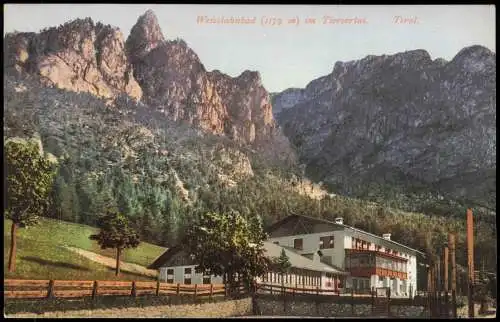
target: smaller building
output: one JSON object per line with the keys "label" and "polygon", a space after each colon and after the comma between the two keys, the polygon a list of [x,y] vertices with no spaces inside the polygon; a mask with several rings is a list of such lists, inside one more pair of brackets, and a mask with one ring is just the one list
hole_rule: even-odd
{"label": "smaller building", "polygon": [[[309,258],[299,254],[291,249],[277,245],[271,242],[264,242],[265,254],[267,258],[279,257],[283,249],[289,260],[291,267],[288,273],[282,275],[273,271],[268,272],[265,276],[256,279],[257,282],[295,287],[319,287],[323,289],[337,289],[341,288],[345,277],[348,274],[342,270],[321,262],[319,255]],[[213,275],[208,272],[203,272],[196,269],[197,264],[179,245],[169,249],[155,260],[148,268],[159,270],[159,279],[161,282],[187,284],[219,284],[224,282],[222,276]]]}
{"label": "smaller building", "polygon": [[266,241],[264,244],[267,258],[279,257],[283,249],[291,265],[291,270],[282,276],[278,272],[271,271],[261,278],[257,278],[257,282],[303,288],[314,287],[318,287],[321,289],[327,289],[338,290],[342,288],[347,274],[345,271],[322,262],[320,259],[320,254],[316,253],[309,257],[299,254],[292,248],[284,247],[272,242]]}

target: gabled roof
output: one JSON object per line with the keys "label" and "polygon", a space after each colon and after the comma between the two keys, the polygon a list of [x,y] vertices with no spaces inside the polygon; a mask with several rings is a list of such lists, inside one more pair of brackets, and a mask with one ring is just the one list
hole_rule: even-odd
{"label": "gabled roof", "polygon": [[[264,241],[265,256],[269,258],[281,256],[281,251],[284,249],[287,256],[292,266],[292,267],[314,271],[325,272],[341,275],[346,275],[347,273],[324,263],[318,261],[314,261],[299,254],[291,250],[268,241]],[[168,260],[178,253],[183,251],[181,245],[176,245],[166,251],[156,259],[152,264],[148,266],[148,269],[158,269],[164,265]]]}
{"label": "gabled roof", "polygon": [[175,245],[167,250],[153,261],[154,262],[147,267],[149,269],[157,269],[163,265],[167,260],[183,249],[179,245]]}
{"label": "gabled roof", "polygon": [[312,217],[308,216],[295,214],[292,214],[276,222],[266,229],[266,232],[270,233],[286,223],[294,219],[303,218],[314,222],[337,226],[342,227],[334,222],[319,218]]}
{"label": "gabled roof", "polygon": [[283,249],[290,262],[292,266],[296,268],[309,270],[321,272],[327,272],[342,275],[347,275],[347,273],[343,271],[326,264],[319,261],[314,261],[295,252],[286,247],[281,246],[265,240],[264,244],[265,252],[267,257],[279,257]]}
{"label": "gabled roof", "polygon": [[269,227],[266,231],[268,234],[276,230],[276,229],[294,219],[298,219],[302,218],[313,222],[320,223],[325,223],[336,227],[352,230],[364,234],[380,239],[385,242],[393,244],[410,250],[415,252],[420,255],[425,256],[423,252],[417,250],[389,239],[385,239],[381,236],[376,235],[348,225],[335,223],[335,222],[323,219],[306,216],[304,215],[292,214],[275,223]]}

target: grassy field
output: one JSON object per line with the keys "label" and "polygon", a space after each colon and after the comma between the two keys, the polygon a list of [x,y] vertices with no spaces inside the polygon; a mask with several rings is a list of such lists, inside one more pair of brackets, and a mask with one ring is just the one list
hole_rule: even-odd
{"label": "grassy field", "polygon": [[[116,278],[113,269],[104,266],[78,255],[63,246],[71,246],[94,252],[106,256],[115,258],[115,251],[111,249],[102,250],[95,241],[89,240],[89,236],[99,230],[89,226],[42,218],[38,225],[27,228],[18,229],[17,238],[16,270],[13,274],[7,271],[10,242],[10,235],[11,221],[4,219],[4,278],[43,279],[116,280],[148,280],[152,278],[146,276],[123,272]],[[138,248],[125,250],[122,255],[122,261],[134,263],[144,266],[148,265],[165,250],[165,248],[142,242]]]}

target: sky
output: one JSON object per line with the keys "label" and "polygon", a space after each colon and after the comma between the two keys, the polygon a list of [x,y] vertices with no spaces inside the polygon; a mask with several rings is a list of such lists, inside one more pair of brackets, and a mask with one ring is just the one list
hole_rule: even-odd
{"label": "sky", "polygon": [[[207,70],[217,69],[231,76],[237,76],[245,70],[259,70],[265,88],[272,93],[292,87],[304,87],[315,78],[329,74],[337,61],[348,61],[361,59],[368,55],[388,55],[415,49],[426,49],[433,59],[440,58],[451,60],[462,48],[473,45],[483,45],[496,53],[495,32],[495,5],[426,5],[401,6],[365,5],[361,6],[315,5],[215,5],[132,4],[4,4],[4,33],[13,31],[28,32],[37,32],[46,27],[56,26],[77,18],[91,17],[94,21],[119,27],[126,38],[139,16],[149,9],[154,10],[166,40],[181,38],[195,51]],[[198,16],[255,19],[253,24],[198,23]],[[357,18],[363,24],[338,24],[339,19]],[[298,18],[298,24],[288,23],[291,18]],[[314,24],[305,22],[310,18],[316,19]]]}

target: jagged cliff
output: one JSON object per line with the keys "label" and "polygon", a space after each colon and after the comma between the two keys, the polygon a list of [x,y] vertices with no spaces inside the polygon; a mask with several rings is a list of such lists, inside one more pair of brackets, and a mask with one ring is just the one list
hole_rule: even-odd
{"label": "jagged cliff", "polygon": [[116,28],[99,23],[95,24],[91,18],[74,20],[56,28],[50,28],[38,33],[13,33],[5,35],[4,44],[4,68],[7,73],[27,73],[39,75],[43,84],[69,90],[88,92],[101,97],[112,98],[124,93],[136,99],[141,99],[142,91],[132,74],[131,65],[128,61],[124,51],[124,42],[122,33]]}
{"label": "jagged cliff", "polygon": [[360,196],[375,196],[388,187],[396,187],[397,191],[408,193],[412,192],[431,191],[453,199],[473,201],[496,209],[496,54],[481,46],[472,46],[462,50],[449,62],[442,59],[433,60],[425,50],[414,50],[393,55],[371,56],[355,61],[336,63],[332,73],[313,81],[304,89],[291,89],[273,95],[273,106],[277,120],[284,132],[299,150],[303,161],[307,164],[306,172],[317,180],[322,180],[339,192]]}
{"label": "jagged cliff", "polygon": [[157,19],[152,11],[148,11],[140,17],[130,33],[126,43],[127,54],[134,67],[134,75],[143,89],[145,102],[162,111],[176,120],[183,120],[217,134],[225,134],[238,141],[252,143],[275,133],[276,126],[273,118],[269,95],[262,85],[259,73],[246,71],[236,78],[232,78],[217,71],[207,72],[197,55],[183,40],[166,41],[158,24]]}
{"label": "jagged cliff", "polygon": [[93,22],[90,18],[74,20],[56,28],[50,28],[39,33],[13,33],[5,35],[4,50],[4,66],[7,73],[25,73],[38,75],[44,84],[68,90],[80,92],[88,92],[101,97],[114,99],[123,93],[143,102],[155,110],[163,112],[172,119],[186,122],[215,134],[226,135],[241,143],[260,143],[275,138],[283,140],[273,118],[269,95],[262,85],[259,73],[246,71],[236,78],[232,78],[217,71],[211,72],[207,71],[194,51],[182,40],[166,41],[153,11],[149,10],[138,19],[125,43],[120,29]]}

